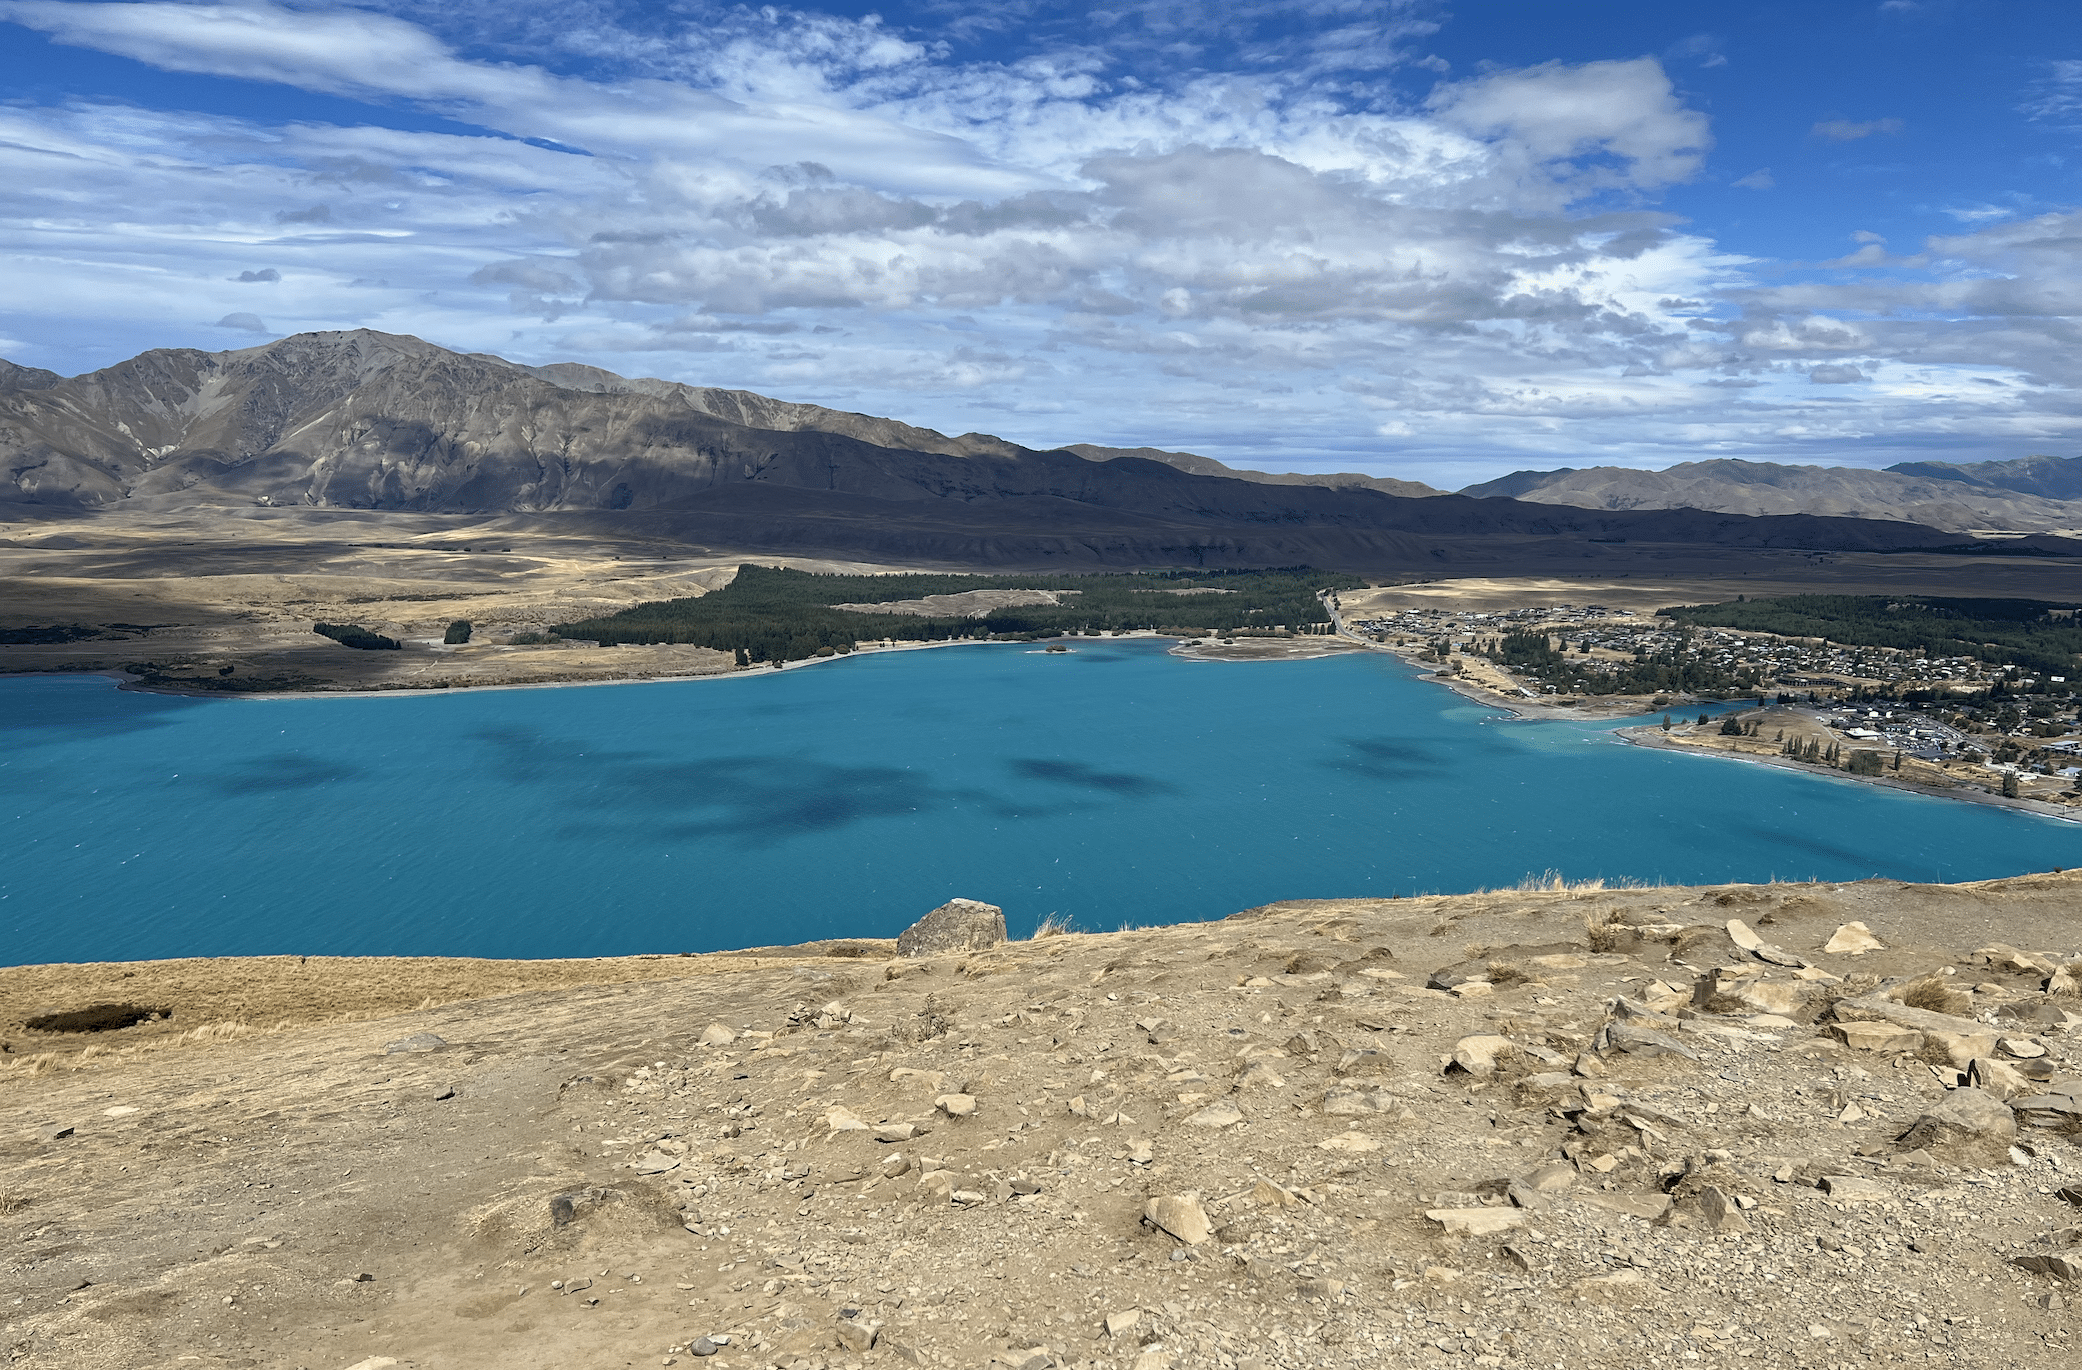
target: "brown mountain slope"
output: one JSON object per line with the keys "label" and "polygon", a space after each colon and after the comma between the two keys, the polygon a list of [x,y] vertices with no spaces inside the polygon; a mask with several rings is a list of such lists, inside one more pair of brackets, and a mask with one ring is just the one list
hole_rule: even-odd
{"label": "brown mountain slope", "polygon": [[[1885,551],[1946,546],[1957,537],[1896,522],[1795,516],[1763,519],[1685,510],[1602,511],[1450,496],[1407,499],[1373,489],[1277,483],[1194,473],[1131,455],[1098,462],[1068,451],[919,451],[826,431],[748,426],[695,408],[683,393],[573,388],[593,375],[564,367],[561,383],[500,361],[457,354],[411,338],[364,332],[301,335],[229,354],[166,349],[50,386],[0,388],[0,449],[16,503],[81,509],[286,508],[525,516],[573,513],[715,546],[903,562],[918,559],[1034,564],[1311,564],[1350,568],[1429,565],[1455,543],[1526,539],[1557,555],[1582,556],[1589,542]],[[729,391],[739,415],[776,423],[834,415]]]}
{"label": "brown mountain slope", "polygon": [[1980,530],[2044,531],[2082,527],[2082,505],[1963,480],[1856,468],[1787,465],[1718,459],[1677,465],[1660,472],[1615,466],[1516,473],[1462,490],[1462,494],[1612,510],[1685,508],[1754,515],[1799,513],[1895,520],[1955,531]]}

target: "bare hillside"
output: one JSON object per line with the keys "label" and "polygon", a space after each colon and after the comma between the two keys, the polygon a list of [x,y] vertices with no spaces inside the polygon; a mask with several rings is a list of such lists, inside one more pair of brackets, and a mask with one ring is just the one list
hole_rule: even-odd
{"label": "bare hillside", "polygon": [[0,1345],[22,1367],[567,1367],[579,1365],[1161,1367],[1804,1365],[2058,1366],[2073,1363],[2082,1220],[2074,910],[2082,874],[1946,887],[1866,884],[1531,892],[1280,904],[1210,924],[1048,938],[908,959],[885,941],[694,957],[546,963],[240,960],[0,970],[0,1218],[7,1226]]}
{"label": "bare hillside", "polygon": [[2082,504],[1954,478],[1859,468],[1784,465],[1725,459],[1684,463],[1659,471],[1614,467],[1520,472],[1462,490],[1465,495],[1559,504],[1599,510],[1690,509],[1747,515],[1808,514],[1887,519],[1956,531],[1982,530],[2045,531],[2082,527]]}

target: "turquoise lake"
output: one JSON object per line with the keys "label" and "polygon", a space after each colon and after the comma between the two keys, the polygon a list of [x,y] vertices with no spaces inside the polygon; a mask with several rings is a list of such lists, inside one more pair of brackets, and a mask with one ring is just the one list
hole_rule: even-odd
{"label": "turquoise lake", "polygon": [[1512,884],[1531,872],[1676,883],[1865,877],[1958,881],[2082,863],[2082,826],[1747,764],[1627,747],[1603,725],[1519,722],[1456,697],[1381,654],[1274,663],[1191,663],[1149,640],[1086,642],[1067,656],[1002,644],[863,656],[810,668],[697,682],[359,698],[195,700],[122,692],[100,677],[0,679],[0,963],[273,953],[554,957],[728,948],[841,936],[887,936],[953,895],[1003,904],[1017,936],[1051,913],[1087,929],[1216,917],[1275,899],[1450,892]]}

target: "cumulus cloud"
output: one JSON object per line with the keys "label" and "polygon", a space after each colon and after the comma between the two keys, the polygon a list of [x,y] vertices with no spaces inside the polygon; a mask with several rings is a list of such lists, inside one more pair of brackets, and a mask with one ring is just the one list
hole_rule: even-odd
{"label": "cumulus cloud", "polygon": [[[268,279],[270,319],[293,328],[372,326],[531,361],[637,358],[682,380],[731,385],[1044,445],[1080,440],[1185,447],[1258,465],[1533,464],[1726,453],[1827,455],[1983,433],[2062,433],[2073,420],[2070,321],[2082,317],[2076,226],[2042,217],[1939,238],[1903,257],[1866,238],[1829,279],[1758,285],[1752,266],[1655,207],[1660,193],[1703,174],[1712,131],[1653,58],[1485,70],[1403,98],[1372,78],[1411,61],[1433,18],[1417,4],[1313,0],[1287,5],[949,8],[950,23],[1027,25],[1037,37],[1002,61],[969,61],[882,22],[764,7],[598,8],[211,5],[0,0],[0,15],[70,42],[188,73],[263,81],[367,102],[366,124],[276,123],[93,103],[0,106],[0,172],[17,191],[0,213],[10,259],[9,331],[85,329],[150,345],[193,340],[194,319],[265,333],[243,285]],[[446,117],[447,133],[384,126],[400,103]],[[479,23],[496,61],[429,26]],[[1813,387],[1865,381],[1855,404]],[[1732,184],[1768,190],[1767,168]]]}

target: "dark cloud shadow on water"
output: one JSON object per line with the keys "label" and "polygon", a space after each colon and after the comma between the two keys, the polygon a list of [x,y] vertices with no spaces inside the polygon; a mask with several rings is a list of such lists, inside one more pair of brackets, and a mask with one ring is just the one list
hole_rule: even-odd
{"label": "dark cloud shadow on water", "polygon": [[1014,773],[1022,778],[1086,789],[1095,789],[1126,798],[1138,798],[1176,792],[1177,786],[1151,777],[1129,773],[1104,771],[1080,762],[1035,758],[1010,759],[1005,763]]}
{"label": "dark cloud shadow on water", "polygon": [[899,767],[838,765],[782,754],[728,756],[686,761],[661,761],[647,754],[579,745],[524,730],[506,729],[475,734],[493,752],[495,770],[514,783],[570,791],[572,811],[594,817],[563,828],[565,836],[586,837],[639,830],[659,840],[686,841],[721,838],[749,848],[771,845],[805,834],[830,832],[872,819],[897,816],[964,802],[1002,805],[997,797],[937,786],[926,772]]}
{"label": "dark cloud shadow on water", "polygon": [[71,743],[82,737],[96,739],[168,726],[193,709],[230,706],[231,701],[208,700],[84,686],[19,696],[6,708],[0,708],[0,737],[9,748]]}
{"label": "dark cloud shadow on water", "polygon": [[319,759],[292,752],[255,757],[219,772],[205,782],[228,795],[283,793],[309,789],[340,781],[352,780],[364,774],[363,768],[346,762]]}
{"label": "dark cloud shadow on water", "polygon": [[1849,870],[1871,870],[1875,859],[1872,851],[1860,852],[1820,839],[1791,827],[1777,828],[1745,823],[1733,826],[1731,830],[1741,832],[1764,844],[1840,863]]}
{"label": "dark cloud shadow on water", "polygon": [[1375,737],[1342,739],[1347,751],[1320,762],[1325,767],[1380,781],[1400,781],[1441,777],[1454,772],[1453,749],[1429,741],[1407,738]]}

